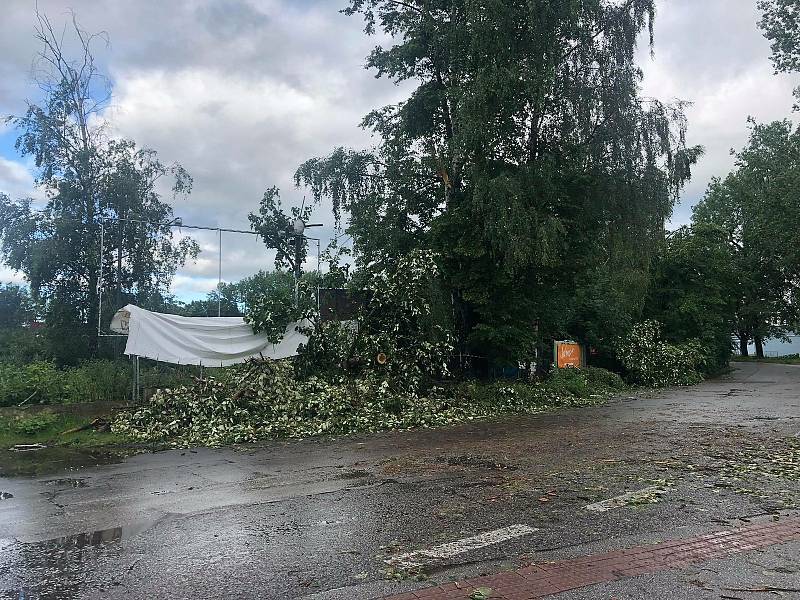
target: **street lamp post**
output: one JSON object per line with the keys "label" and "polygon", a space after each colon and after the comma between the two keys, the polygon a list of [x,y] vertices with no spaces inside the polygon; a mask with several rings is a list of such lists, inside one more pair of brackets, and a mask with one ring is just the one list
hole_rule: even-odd
{"label": "street lamp post", "polygon": [[306,223],[299,217],[293,221],[293,230],[295,238],[294,273],[294,281],[295,285],[294,294],[294,300],[295,308],[299,308],[299,284],[302,273],[302,250],[303,240],[313,238],[307,238],[304,234],[305,229],[311,227],[321,227],[323,224],[310,224]]}

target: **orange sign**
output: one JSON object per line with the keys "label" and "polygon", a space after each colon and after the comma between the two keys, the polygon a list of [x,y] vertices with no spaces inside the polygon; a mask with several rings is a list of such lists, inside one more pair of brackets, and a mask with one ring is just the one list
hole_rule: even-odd
{"label": "orange sign", "polygon": [[557,368],[571,367],[580,368],[582,365],[582,353],[581,346],[576,343],[557,343]]}

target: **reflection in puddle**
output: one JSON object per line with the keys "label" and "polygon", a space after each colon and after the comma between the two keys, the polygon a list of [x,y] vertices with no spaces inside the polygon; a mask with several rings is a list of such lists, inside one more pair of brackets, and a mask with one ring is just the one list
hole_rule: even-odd
{"label": "reflection in puddle", "polygon": [[89,532],[74,534],[46,540],[39,542],[31,542],[27,545],[40,545],[50,548],[57,547],[63,549],[68,549],[73,548],[78,549],[86,547],[108,544],[131,538],[149,529],[154,525],[156,520],[139,522],[124,526],[113,527]]}
{"label": "reflection in puddle", "polygon": [[78,549],[90,546],[96,546],[109,543],[116,542],[122,539],[123,527],[107,528],[89,533],[84,533],[56,538],[51,539],[41,543],[50,546],[56,546],[62,549],[68,549],[73,548]]}
{"label": "reflection in puddle", "polygon": [[65,598],[79,597],[87,588],[87,583],[95,583],[92,573],[106,565],[114,565],[125,552],[125,542],[154,525],[154,520],[59,537],[35,542],[21,542],[17,540],[0,539],[0,598],[26,599]]}
{"label": "reflection in puddle", "polygon": [[86,467],[117,463],[134,454],[141,453],[142,449],[92,449],[57,447],[47,447],[34,452],[14,452],[0,447],[0,477],[29,476],[43,475],[81,469]]}

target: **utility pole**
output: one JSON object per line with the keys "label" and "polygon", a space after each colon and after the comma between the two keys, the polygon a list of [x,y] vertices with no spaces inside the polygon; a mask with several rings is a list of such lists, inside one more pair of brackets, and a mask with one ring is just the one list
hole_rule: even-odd
{"label": "utility pole", "polygon": [[294,294],[294,302],[295,308],[299,308],[299,284],[302,273],[302,266],[301,262],[302,258],[302,248],[304,237],[302,233],[295,233],[295,245],[294,268],[294,281],[295,285]]}
{"label": "utility pole", "polygon": [[[124,239],[124,233],[123,229],[126,222],[121,219],[117,221],[117,238],[116,242],[117,246],[116,267],[116,299],[114,309],[115,311],[122,308],[122,255]],[[115,337],[113,340],[113,350],[115,359],[119,359],[122,354],[122,348],[120,343],[120,339]],[[122,197],[120,197],[117,209],[117,217],[127,218],[128,214],[124,209],[122,203]],[[100,260],[104,258],[101,255]],[[100,285],[103,285],[101,280]]]}
{"label": "utility pole", "polygon": [[221,316],[221,307],[222,285],[222,230],[218,227],[218,251],[219,249],[218,258],[218,283],[217,288],[218,310],[218,317]]}

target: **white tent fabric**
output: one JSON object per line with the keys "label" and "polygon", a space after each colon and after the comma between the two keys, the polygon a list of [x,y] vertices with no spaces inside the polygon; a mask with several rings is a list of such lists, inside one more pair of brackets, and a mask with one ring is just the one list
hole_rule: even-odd
{"label": "white tent fabric", "polygon": [[148,358],[170,363],[200,365],[208,367],[219,367],[243,362],[249,358],[261,356],[273,359],[280,359],[297,355],[299,345],[308,342],[308,337],[297,331],[297,326],[309,326],[308,322],[293,322],[288,325],[283,340],[278,344],[269,343],[265,334],[254,334],[250,326],[240,317],[186,317],[148,311],[133,305],[127,305],[115,314],[111,322],[111,330],[128,335],[125,354]]}

